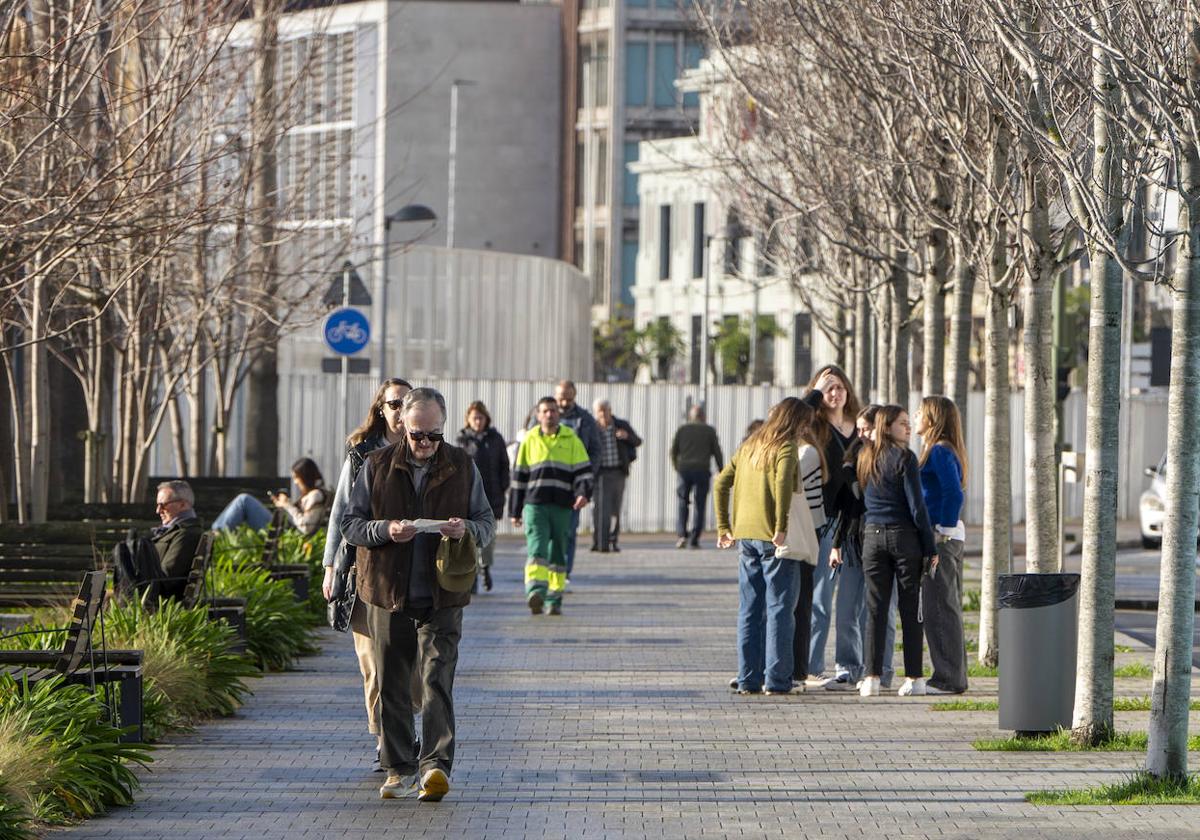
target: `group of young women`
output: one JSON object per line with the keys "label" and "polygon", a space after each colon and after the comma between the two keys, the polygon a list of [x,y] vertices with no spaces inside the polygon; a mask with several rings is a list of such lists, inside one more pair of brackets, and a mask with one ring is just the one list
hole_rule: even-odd
{"label": "group of young women", "polygon": [[[904,406],[860,405],[848,376],[834,364],[817,371],[804,398],[788,397],[772,408],[764,423],[748,436],[715,482],[718,547],[739,546],[738,674],[729,684],[741,694],[779,694],[819,687],[875,695],[890,686],[896,611],[902,627],[904,678],[899,695],[958,694],[967,689],[967,659],[962,623],[962,561],[965,532],[960,518],[966,477],[965,446],[957,407],[946,396],[925,396],[917,413],[915,430],[923,444],[919,458],[910,447],[913,425]],[[831,626],[836,634],[833,675],[825,675],[825,653]],[[933,670],[928,682],[923,675],[923,642],[928,641]]]}

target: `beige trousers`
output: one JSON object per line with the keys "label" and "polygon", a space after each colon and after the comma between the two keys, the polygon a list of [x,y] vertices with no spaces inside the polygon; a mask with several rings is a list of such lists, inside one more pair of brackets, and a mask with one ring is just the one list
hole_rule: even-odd
{"label": "beige trousers", "polygon": [[380,714],[378,677],[374,659],[372,640],[369,636],[353,632],[354,646],[363,680],[364,696],[368,719],[368,729],[371,734],[380,735]]}

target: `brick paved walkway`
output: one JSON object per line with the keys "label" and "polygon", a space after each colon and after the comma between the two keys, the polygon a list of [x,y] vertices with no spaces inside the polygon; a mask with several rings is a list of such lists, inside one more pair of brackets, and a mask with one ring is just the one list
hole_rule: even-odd
{"label": "brick paved walkway", "polygon": [[[1140,754],[977,753],[970,739],[996,734],[994,713],[933,713],[926,708],[933,698],[861,698],[822,691],[785,698],[740,698],[725,687],[734,669],[735,570],[733,553],[628,547],[621,555],[581,554],[575,587],[562,618],[531,617],[521,602],[517,544],[504,543],[499,552],[498,588],[469,607],[457,684],[458,754],[450,796],[440,804],[378,800],[379,775],[368,771],[373,742],[366,734],[357,669],[349,639],[328,632],[323,655],[305,660],[299,672],[270,676],[255,684],[256,694],[236,719],[212,722],[160,749],[136,804],[62,833],[74,838],[134,838],[509,837],[1054,837],[1198,836],[1195,808],[1036,808],[1022,802],[1024,791],[1115,781],[1140,764]],[[1121,728],[1144,727],[1147,714],[1118,715]],[[1121,680],[1120,694],[1146,694],[1145,681]],[[995,696],[995,680],[975,680],[972,695]]]}

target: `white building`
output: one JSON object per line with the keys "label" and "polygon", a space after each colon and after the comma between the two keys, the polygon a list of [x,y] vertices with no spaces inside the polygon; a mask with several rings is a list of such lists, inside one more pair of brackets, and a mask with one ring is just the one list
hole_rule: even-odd
{"label": "white building", "polygon": [[[640,245],[636,261],[635,320],[639,328],[656,319],[669,321],[681,333],[688,352],[672,366],[668,379],[679,382],[699,382],[703,355],[704,323],[708,320],[710,337],[718,332],[717,325],[740,321],[748,327],[758,315],[759,335],[754,356],[755,381],[787,386],[806,384],[815,368],[835,358],[833,344],[818,330],[787,275],[777,272],[760,251],[765,231],[754,232],[737,223],[726,185],[710,151],[711,109],[726,92],[712,62],[704,60],[697,71],[687,73],[679,85],[685,91],[699,93],[701,126],[698,136],[641,142],[637,160],[627,168],[637,179],[640,208]],[[733,381],[733,373],[715,351],[708,363],[711,382]]]}

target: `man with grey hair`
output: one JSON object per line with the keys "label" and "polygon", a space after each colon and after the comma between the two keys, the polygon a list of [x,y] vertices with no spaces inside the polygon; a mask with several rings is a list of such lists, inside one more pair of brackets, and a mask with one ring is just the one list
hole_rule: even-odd
{"label": "man with grey hair", "polygon": [[[700,536],[704,529],[707,499],[711,483],[711,463],[715,460],[717,472],[723,468],[723,456],[715,428],[705,422],[705,411],[703,405],[695,404],[688,410],[689,421],[678,427],[670,448],[670,457],[677,474],[677,548],[684,548],[689,545],[698,549]],[[694,497],[692,522],[689,530],[689,502]]]}
{"label": "man with grey hair", "polygon": [[605,399],[597,399],[593,405],[598,445],[595,488],[593,498],[593,536],[592,551],[607,552],[618,552],[621,507],[630,465],[637,457],[636,449],[642,442],[628,422],[614,416],[610,402]]}
{"label": "man with grey hair", "polygon": [[[455,546],[468,534],[472,559],[475,546],[486,546],[494,537],[495,521],[480,475],[471,458],[459,448],[443,443],[447,415],[444,397],[434,388],[417,388],[404,395],[400,408],[405,432],[399,441],[369,454],[358,475],[340,524],[344,540],[357,548],[357,595],[366,607],[380,690],[381,766],[389,774],[379,793],[383,799],[397,798],[416,788],[420,801],[439,801],[448,791],[454,753],[454,716],[452,690],[464,606],[470,602],[470,590],[446,589],[438,575],[439,544],[446,540]],[[420,667],[423,690],[421,753],[415,757],[415,730],[410,685],[414,667]],[[421,519],[442,521],[432,532],[414,523]]]}
{"label": "man with grey hair", "polygon": [[157,553],[162,576],[158,581],[158,597],[179,599],[184,592],[193,560],[204,529],[194,509],[194,494],[189,484],[182,480],[173,480],[160,483],[157,488],[155,509],[162,525],[151,530],[150,539]]}

